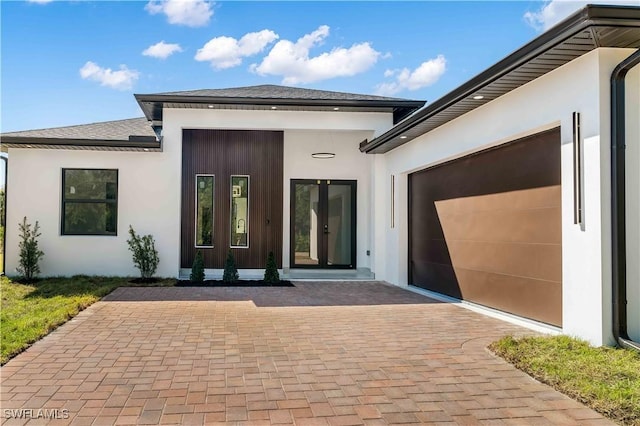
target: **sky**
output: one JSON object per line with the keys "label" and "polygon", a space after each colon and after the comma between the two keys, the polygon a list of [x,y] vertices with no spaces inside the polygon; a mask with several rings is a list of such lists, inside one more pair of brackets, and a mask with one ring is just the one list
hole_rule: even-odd
{"label": "sky", "polygon": [[[222,1],[192,0],[114,1],[50,0],[10,1],[0,1],[0,132],[81,124],[143,116],[132,94],[272,84],[434,101],[533,39],[562,19],[585,5],[587,1],[410,1],[320,1]],[[640,5],[640,0],[631,0],[626,3]],[[596,0],[589,3],[615,3]]]}

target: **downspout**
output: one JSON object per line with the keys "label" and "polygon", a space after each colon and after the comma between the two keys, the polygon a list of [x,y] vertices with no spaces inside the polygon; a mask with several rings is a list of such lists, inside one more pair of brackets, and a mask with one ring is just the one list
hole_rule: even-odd
{"label": "downspout", "polygon": [[627,334],[627,315],[626,286],[627,282],[626,267],[626,204],[625,181],[625,133],[626,129],[625,102],[625,79],[628,71],[640,64],[640,48],[616,66],[611,76],[611,194],[612,258],[612,290],[613,334],[619,346],[640,351],[640,343],[632,341]]}
{"label": "downspout", "polygon": [[6,156],[0,155],[0,160],[4,161],[4,197],[3,216],[4,217],[0,218],[1,222],[4,226],[4,232],[2,238],[2,246],[3,250],[2,263],[2,272],[0,275],[6,275],[6,225],[7,203],[7,195],[8,187],[7,183],[8,173],[8,159]]}

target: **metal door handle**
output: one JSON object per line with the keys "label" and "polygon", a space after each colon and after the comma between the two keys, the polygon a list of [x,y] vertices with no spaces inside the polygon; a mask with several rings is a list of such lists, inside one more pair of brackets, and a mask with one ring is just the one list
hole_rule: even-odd
{"label": "metal door handle", "polygon": [[328,225],[324,225],[324,232],[325,234],[329,234],[330,233],[328,229]]}

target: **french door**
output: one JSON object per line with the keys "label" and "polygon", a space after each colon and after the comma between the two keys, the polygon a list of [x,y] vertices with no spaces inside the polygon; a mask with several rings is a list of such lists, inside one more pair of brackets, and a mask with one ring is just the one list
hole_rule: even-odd
{"label": "french door", "polygon": [[355,269],[356,265],[356,181],[350,180],[308,180],[291,180],[291,219],[290,266],[297,268],[322,268]]}

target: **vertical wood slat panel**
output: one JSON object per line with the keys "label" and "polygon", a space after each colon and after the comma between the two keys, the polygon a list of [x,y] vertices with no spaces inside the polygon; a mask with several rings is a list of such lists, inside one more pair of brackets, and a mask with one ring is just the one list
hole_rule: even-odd
{"label": "vertical wood slat panel", "polygon": [[278,266],[282,266],[282,250],[283,142],[283,133],[279,131],[201,130],[183,130],[183,141],[182,178],[181,267],[190,269],[196,252],[194,245],[195,209],[195,174],[215,174],[214,237],[214,248],[201,248],[206,268],[223,268],[230,245],[230,217],[231,175],[250,175],[249,202],[249,248],[232,249],[238,268],[265,268],[268,251],[274,252]]}

